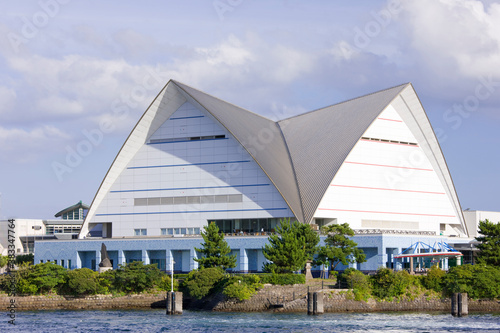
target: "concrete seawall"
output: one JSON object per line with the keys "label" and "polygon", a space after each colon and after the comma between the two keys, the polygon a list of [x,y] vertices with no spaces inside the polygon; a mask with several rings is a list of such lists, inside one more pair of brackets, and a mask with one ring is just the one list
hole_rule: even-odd
{"label": "concrete seawall", "polygon": [[[393,312],[401,311],[428,312],[451,312],[451,299],[445,299],[422,296],[412,300],[377,301],[371,298],[366,302],[352,300],[347,290],[322,290],[324,297],[324,312]],[[250,299],[245,301],[229,300],[225,300],[218,303],[213,307],[213,311],[219,311],[230,312],[234,311],[247,312],[272,310],[279,312],[307,312],[307,299],[305,295],[308,288],[302,285],[288,286],[269,286],[267,285]],[[483,312],[500,313],[500,302],[495,300],[469,300],[469,312]]]}
{"label": "concrete seawall", "polygon": [[[102,295],[90,296],[81,298],[77,297],[53,295],[49,296],[33,296],[15,297],[16,310],[21,311],[55,310],[60,309],[75,310],[118,309],[131,309],[166,308],[166,293],[160,294],[147,294],[122,296]],[[221,294],[216,295],[211,301],[204,303],[210,305],[202,307],[206,310],[228,312],[257,312],[266,311],[289,312],[307,312],[307,286],[302,285],[288,286],[273,286],[267,285],[250,299],[245,301],[229,300]],[[413,300],[404,300],[388,302],[384,301],[378,301],[371,299],[366,302],[351,300],[347,291],[343,290],[322,290],[324,297],[324,312],[380,312],[403,311],[426,312],[451,312],[451,299],[432,298],[423,296]],[[469,312],[500,313],[500,302],[495,300],[469,300]],[[6,310],[9,306],[11,298],[6,295],[0,295],[0,307]],[[184,310],[189,310],[190,306],[185,306]]]}
{"label": "concrete seawall", "polygon": [[[131,295],[114,297],[111,295],[99,295],[84,297],[61,296],[57,295],[43,296],[31,296],[15,297],[15,307],[17,311],[58,310],[56,309],[75,310],[118,309],[162,308],[166,308],[166,293],[162,294],[151,294]],[[0,308],[7,309],[11,303],[11,298],[5,295],[0,295]]]}

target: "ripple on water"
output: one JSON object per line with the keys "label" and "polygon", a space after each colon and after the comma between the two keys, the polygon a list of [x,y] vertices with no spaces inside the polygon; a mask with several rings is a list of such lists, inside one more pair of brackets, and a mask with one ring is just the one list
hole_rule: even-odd
{"label": "ripple on water", "polygon": [[[151,310],[103,311],[59,311],[17,312],[15,332],[28,332],[32,333],[45,332],[188,332],[305,332],[309,333],[324,332],[416,332],[420,333],[429,332],[435,333],[444,332],[500,332],[500,315],[472,315],[462,318],[454,318],[447,314],[407,313],[356,313],[326,314],[318,316],[308,316],[303,313],[220,313],[185,311],[183,315],[167,316],[164,310],[152,309]],[[6,332],[8,328],[13,328],[7,321],[7,315],[4,320],[0,322],[0,332]]]}

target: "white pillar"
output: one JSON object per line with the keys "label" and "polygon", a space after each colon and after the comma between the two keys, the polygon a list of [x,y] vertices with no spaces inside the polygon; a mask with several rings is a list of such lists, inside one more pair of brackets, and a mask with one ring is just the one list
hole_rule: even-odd
{"label": "white pillar", "polygon": [[244,272],[244,273],[248,272],[248,258],[247,253],[245,248],[240,248],[240,272]]}
{"label": "white pillar", "polygon": [[118,264],[120,265],[124,265],[125,263],[125,255],[123,250],[118,250]]}
{"label": "white pillar", "polygon": [[192,249],[190,251],[190,271],[198,269],[199,265],[200,264],[193,259],[198,259],[198,256],[196,250]]}
{"label": "white pillar", "polygon": [[141,260],[142,260],[144,265],[146,265],[150,264],[150,262],[148,252],[147,250],[142,250],[141,257],[142,257]]}

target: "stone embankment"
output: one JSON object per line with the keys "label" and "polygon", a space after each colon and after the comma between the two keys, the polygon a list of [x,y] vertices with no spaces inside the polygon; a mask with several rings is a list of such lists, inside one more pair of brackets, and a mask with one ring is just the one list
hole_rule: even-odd
{"label": "stone embankment", "polygon": [[[388,312],[393,311],[436,312],[451,312],[451,300],[422,296],[413,300],[378,301],[371,299],[366,302],[353,300],[348,290],[323,289],[321,284],[312,285],[276,286],[267,285],[249,300],[241,301],[226,299],[224,295],[218,294],[210,299],[201,301],[190,301],[185,299],[184,309],[200,309],[225,312],[258,312],[265,311],[288,312],[307,312],[307,291],[322,291],[324,296],[324,312]],[[117,309],[166,308],[166,293],[121,296],[101,295],[82,297],[61,296],[57,295],[15,297],[16,310],[23,311],[50,310],[62,309],[75,310]],[[469,300],[469,312],[486,312],[500,313],[500,302],[493,300]],[[11,298],[4,294],[0,298],[0,307],[7,309],[11,303]]]}
{"label": "stone embankment", "polygon": [[[310,291],[319,291],[323,292],[324,298],[324,312],[390,312],[394,311],[433,312],[451,312],[451,300],[425,296],[421,296],[412,300],[405,299],[401,300],[385,301],[377,301],[371,298],[367,302],[352,300],[352,294],[347,290],[322,289],[317,286],[309,286]],[[214,305],[211,310],[229,312],[235,311],[246,312],[273,310],[277,312],[307,312],[307,298],[306,298],[308,287],[303,285],[287,286],[275,286],[267,285],[250,299],[244,301],[228,300],[224,300]],[[493,300],[469,300],[469,312],[489,312],[500,313],[500,302]]]}
{"label": "stone embankment", "polygon": [[[32,296],[14,297],[16,310],[23,311],[52,310],[62,309],[71,310],[123,309],[156,308],[166,308],[166,294],[141,294],[139,295],[116,296],[108,295],[100,295],[84,297],[61,296],[57,295],[39,296]],[[11,298],[4,294],[0,296],[0,307],[6,309],[11,305]]]}

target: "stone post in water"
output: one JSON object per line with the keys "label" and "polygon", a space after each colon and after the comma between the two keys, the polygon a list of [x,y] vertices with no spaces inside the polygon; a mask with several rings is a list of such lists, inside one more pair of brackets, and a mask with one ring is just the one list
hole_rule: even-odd
{"label": "stone post in water", "polygon": [[319,292],[308,292],[307,302],[308,306],[308,315],[315,315],[322,314],[324,313],[324,309],[323,292],[321,291]]}
{"label": "stone post in water", "polygon": [[468,294],[466,293],[460,293],[458,296],[458,316],[460,317],[469,315],[468,314]]}
{"label": "stone post in water", "polygon": [[460,317],[469,315],[468,314],[468,294],[466,293],[455,293],[452,295],[451,302],[451,312],[452,316],[456,317],[456,316]]}
{"label": "stone post in water", "polygon": [[307,295],[307,311],[308,315],[313,315],[314,313],[314,292],[308,292]]}
{"label": "stone post in water", "polygon": [[177,314],[182,314],[183,310],[182,299],[183,301],[183,296],[182,292],[169,292],[167,293],[166,306],[166,313],[170,315]]}

